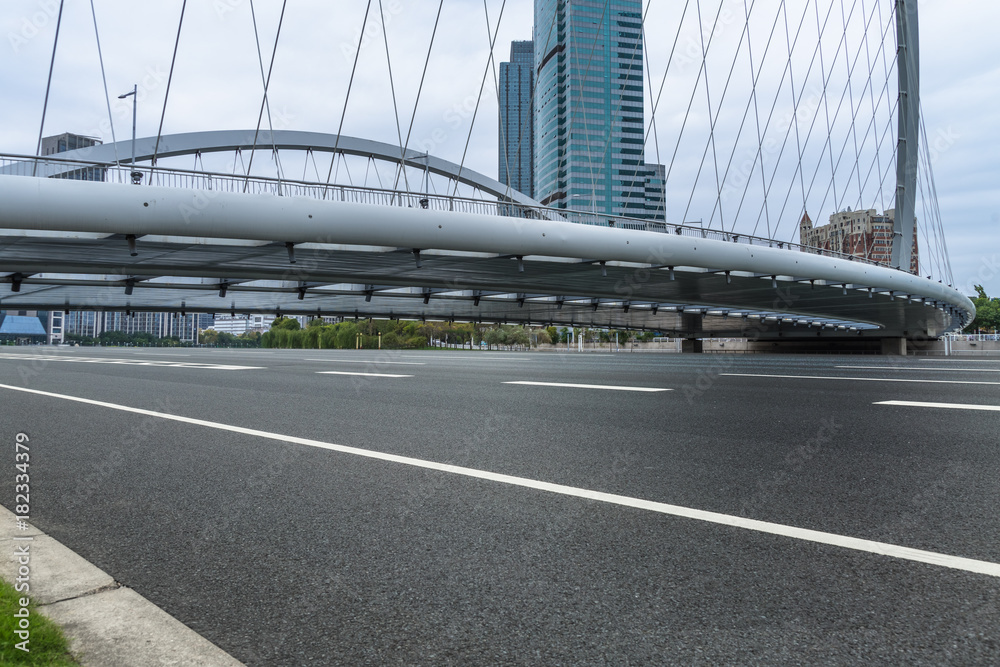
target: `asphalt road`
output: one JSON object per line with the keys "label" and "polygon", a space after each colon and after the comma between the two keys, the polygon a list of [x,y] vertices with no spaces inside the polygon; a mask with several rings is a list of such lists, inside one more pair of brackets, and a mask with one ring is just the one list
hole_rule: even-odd
{"label": "asphalt road", "polygon": [[[1000,411],[929,407],[922,402],[1000,406],[1000,360],[714,355],[274,351],[3,348],[0,365],[0,435],[10,443],[6,474],[0,474],[3,505],[13,508],[14,435],[25,431],[31,438],[31,511],[33,523],[249,665],[319,665],[998,664],[1000,653]],[[941,554],[939,565],[871,551],[864,540]],[[717,513],[723,523],[681,515],[688,509]],[[795,533],[800,527],[830,536],[830,544]],[[964,558],[985,564],[994,574],[970,571]],[[510,381],[595,385],[590,387],[514,384]],[[181,422],[123,408],[183,416]]]}

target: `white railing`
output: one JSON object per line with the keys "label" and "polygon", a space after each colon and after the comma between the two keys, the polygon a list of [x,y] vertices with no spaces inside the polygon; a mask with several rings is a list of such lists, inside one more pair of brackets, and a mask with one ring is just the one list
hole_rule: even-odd
{"label": "white railing", "polygon": [[117,183],[132,183],[215,192],[261,194],[276,196],[301,197],[384,206],[396,206],[509,217],[531,220],[561,220],[578,224],[681,235],[803,252],[881,266],[886,264],[840,252],[744,234],[707,229],[703,227],[529,205],[501,199],[481,199],[353,186],[328,184],[266,177],[141,166],[133,167],[121,164],[67,160],[54,156],[38,157],[0,153],[0,175],[17,175]]}

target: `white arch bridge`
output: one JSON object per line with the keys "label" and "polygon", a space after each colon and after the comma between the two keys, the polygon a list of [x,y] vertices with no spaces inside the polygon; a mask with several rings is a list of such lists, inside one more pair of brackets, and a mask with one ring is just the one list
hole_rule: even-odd
{"label": "white arch bridge", "polygon": [[[378,142],[313,133],[224,131],[168,136],[137,140],[135,165],[122,165],[113,155],[130,155],[130,141],[46,157],[0,156],[0,297],[0,309],[42,309],[287,314],[536,324],[654,330],[691,338],[749,337],[761,340],[902,339],[934,338],[967,325],[976,313],[971,301],[949,285],[849,256],[756,237],[694,227],[547,209],[493,180],[449,162]],[[251,149],[255,147],[347,154],[395,162],[442,176],[475,192],[473,197],[173,169],[138,164],[152,158]],[[132,172],[142,173],[142,185],[130,184]]]}

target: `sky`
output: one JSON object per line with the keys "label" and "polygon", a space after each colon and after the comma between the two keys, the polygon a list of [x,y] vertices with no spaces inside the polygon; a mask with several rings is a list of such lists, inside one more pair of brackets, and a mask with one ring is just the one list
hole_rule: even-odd
{"label": "sky", "polygon": [[[138,85],[137,132],[140,137],[162,133],[257,127],[265,74],[271,72],[268,96],[274,128],[346,134],[408,146],[498,177],[496,73],[513,40],[532,38],[532,0],[445,0],[441,5],[433,0],[381,0],[374,0],[365,24],[366,0],[288,0],[283,17],[279,0],[196,0],[187,3],[169,93],[167,85],[183,1],[65,0],[44,125],[40,127],[59,5],[58,0],[4,0],[0,14],[0,154],[34,154],[39,136],[71,132],[124,141],[131,133],[132,103],[116,97]],[[887,0],[827,0],[788,3],[783,15],[778,0],[691,0],[652,0],[646,15],[646,161],[668,165],[668,218],[796,242],[796,224],[804,209],[818,224],[843,207],[891,208],[891,105],[896,93],[883,68],[895,50]],[[921,98],[939,207],[956,288],[969,295],[981,283],[990,295],[1000,295],[1000,44],[993,33],[1000,22],[1000,4],[994,0],[920,1]],[[942,268],[922,246],[923,273],[942,278]],[[797,108],[785,70],[792,41],[792,79],[802,94]],[[111,106],[109,115],[99,55],[103,58]],[[705,63],[708,87],[701,76],[705,40],[711,40]],[[798,171],[793,148],[798,139],[804,156]],[[746,4],[753,4],[749,33],[744,32]],[[852,110],[868,108],[871,119],[852,118]],[[347,92],[356,56],[357,66],[349,98]],[[389,43],[390,79],[383,28]],[[93,7],[101,49],[96,46]]]}

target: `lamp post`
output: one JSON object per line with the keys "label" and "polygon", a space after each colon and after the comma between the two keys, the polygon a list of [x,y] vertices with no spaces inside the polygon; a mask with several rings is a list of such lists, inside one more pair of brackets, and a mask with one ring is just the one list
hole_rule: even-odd
{"label": "lamp post", "polygon": [[134,84],[132,91],[118,96],[119,99],[125,99],[130,96],[133,98],[132,131],[132,136],[131,145],[132,151],[131,168],[132,170],[130,174],[133,184],[140,184],[142,177],[142,173],[136,170],[135,163],[135,148],[136,126],[137,96],[137,84]]}

